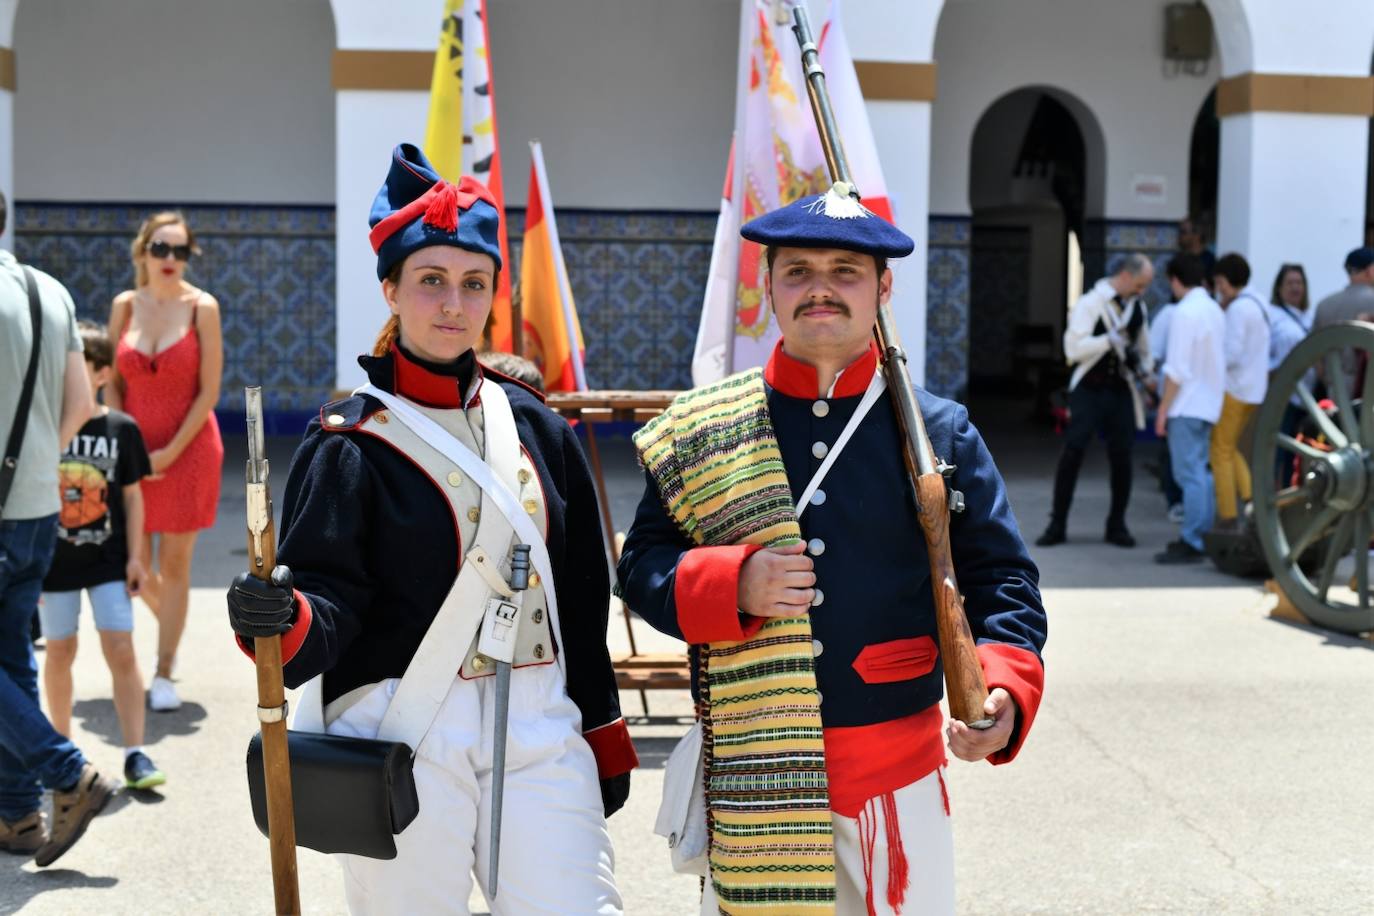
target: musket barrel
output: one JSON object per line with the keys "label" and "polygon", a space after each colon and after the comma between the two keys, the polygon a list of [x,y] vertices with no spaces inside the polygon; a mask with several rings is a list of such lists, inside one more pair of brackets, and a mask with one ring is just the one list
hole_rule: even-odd
{"label": "musket barrel", "polygon": [[[994,723],[982,710],[988,694],[957,584],[949,538],[949,494],[942,467],[938,466],[916,398],[890,307],[880,303],[874,332],[903,444],[903,455],[928,552],[939,640],[951,715],[973,728],[988,728]],[[832,180],[846,183],[850,197],[861,198],[851,178],[804,3],[793,7],[794,34],[800,46],[809,99]]]}

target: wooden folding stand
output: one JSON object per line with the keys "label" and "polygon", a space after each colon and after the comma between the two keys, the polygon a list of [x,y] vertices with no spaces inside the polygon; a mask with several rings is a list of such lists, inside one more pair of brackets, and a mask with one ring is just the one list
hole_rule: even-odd
{"label": "wooden folding stand", "polygon": [[[589,456],[596,489],[608,559],[613,571],[619,560],[625,535],[615,531],[610,512],[610,503],[596,436],[596,426],[611,422],[630,422],[641,425],[664,411],[677,392],[667,391],[630,391],[600,390],[577,392],[556,392],[548,395],[548,405],[570,420],[580,420],[585,426]],[[643,654],[639,652],[632,622],[632,612],[628,606],[622,606],[630,652],[612,658],[619,689],[639,691],[645,715],[649,714],[647,691],[657,689],[687,689],[691,685],[686,654],[676,653]]]}

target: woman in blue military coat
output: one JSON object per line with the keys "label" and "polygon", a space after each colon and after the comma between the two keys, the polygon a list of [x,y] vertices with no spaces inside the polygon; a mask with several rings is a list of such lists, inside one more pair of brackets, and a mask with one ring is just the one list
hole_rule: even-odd
{"label": "woman in blue military coat", "polygon": [[495,913],[620,913],[606,816],[624,804],[635,756],[623,721],[605,641],[609,588],[594,489],[575,434],[532,389],[478,366],[474,352],[490,312],[501,263],[497,210],[489,191],[468,177],[455,186],[439,178],[416,146],[396,147],[386,182],[376,197],[370,220],[384,297],[391,313],[371,355],[359,358],[373,389],[324,406],[293,460],[284,498],[279,562],[290,569],[271,586],[241,575],[229,593],[230,619],[244,646],[274,620],[290,619],[282,640],[285,680],[319,695],[314,707],[328,733],[373,738],[397,712],[393,699],[438,610],[455,597],[484,513],[494,513],[492,496],[408,427],[401,411],[411,407],[491,465],[496,402],[508,403],[520,447],[512,462],[515,495],[546,545],[553,581],[531,574],[513,659],[498,896],[488,886],[494,661],[466,638],[452,655],[453,682],[414,759],[421,813],[398,837],[395,861],[342,856],[349,907],[356,912],[466,912],[474,872]]}

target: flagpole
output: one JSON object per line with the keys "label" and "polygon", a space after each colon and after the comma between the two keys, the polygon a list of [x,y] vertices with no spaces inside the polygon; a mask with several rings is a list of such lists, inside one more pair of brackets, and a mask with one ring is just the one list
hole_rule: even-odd
{"label": "flagpole", "polygon": [[[742,151],[748,148],[745,132],[750,66],[753,42],[753,23],[757,16],[756,0],[741,0],[736,90],[734,134],[731,149],[730,173],[732,178],[730,204],[735,214],[735,224],[737,228],[743,224],[745,172]],[[740,242],[735,240],[735,255],[730,262],[726,313],[724,373],[727,377],[737,371],[734,362],[735,338],[738,310],[738,294],[740,274]]]}
{"label": "flagpole", "polygon": [[576,387],[580,391],[588,390],[578,332],[578,324],[575,320],[573,310],[573,300],[553,210],[541,144],[538,140],[530,142],[531,155],[556,269],[559,291],[560,304],[570,348]]}

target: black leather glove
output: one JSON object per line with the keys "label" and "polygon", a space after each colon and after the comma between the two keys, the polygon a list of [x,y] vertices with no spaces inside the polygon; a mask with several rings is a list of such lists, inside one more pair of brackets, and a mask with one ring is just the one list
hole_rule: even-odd
{"label": "black leather glove", "polygon": [[609,817],[621,808],[627,801],[630,789],[630,773],[627,772],[616,776],[600,780],[600,785],[605,816]]}
{"label": "black leather glove", "polygon": [[1140,369],[1140,355],[1134,347],[1128,347],[1125,351],[1125,365],[1133,372],[1138,372]]}
{"label": "black leather glove", "polygon": [[246,638],[267,637],[282,634],[290,630],[296,619],[298,611],[294,597],[292,574],[289,568],[279,564],[273,569],[270,583],[244,572],[236,576],[226,595],[230,625],[235,633]]}

